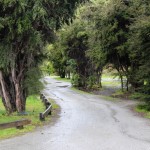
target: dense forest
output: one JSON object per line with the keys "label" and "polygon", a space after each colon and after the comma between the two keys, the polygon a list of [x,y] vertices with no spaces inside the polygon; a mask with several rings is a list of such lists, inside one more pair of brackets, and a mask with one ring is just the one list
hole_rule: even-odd
{"label": "dense forest", "polygon": [[71,78],[72,85],[78,88],[87,89],[91,89],[96,86],[100,88],[102,87],[101,80],[104,68],[116,70],[117,74],[120,78],[122,91],[137,92],[141,94],[143,99],[147,102],[149,110],[150,108],[150,4],[149,0],[91,0],[77,9],[75,18],[71,24],[66,24],[56,33],[57,35],[56,42],[48,47],[48,57],[58,75],[63,78],[66,77]]}

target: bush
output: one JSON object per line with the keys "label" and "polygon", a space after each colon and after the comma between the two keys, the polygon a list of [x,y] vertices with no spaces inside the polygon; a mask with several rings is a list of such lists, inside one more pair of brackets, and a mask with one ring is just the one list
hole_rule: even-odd
{"label": "bush", "polygon": [[88,79],[87,83],[87,87],[90,89],[92,89],[93,85],[95,85],[96,78],[94,77],[96,76],[90,76]]}
{"label": "bush", "polygon": [[71,81],[72,85],[75,87],[79,87],[80,83],[80,78],[78,74],[73,74]]}

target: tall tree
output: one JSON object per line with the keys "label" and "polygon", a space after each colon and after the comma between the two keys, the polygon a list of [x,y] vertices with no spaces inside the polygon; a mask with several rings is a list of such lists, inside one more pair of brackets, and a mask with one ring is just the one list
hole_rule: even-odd
{"label": "tall tree", "polygon": [[54,38],[54,31],[60,27],[64,22],[69,23],[71,17],[73,16],[75,8],[77,7],[79,3],[83,2],[85,0],[72,0],[74,1],[66,0],[25,0],[27,1],[19,0],[1,0],[0,3],[0,59],[1,57],[0,66],[0,93],[2,97],[5,108],[10,113],[17,110],[19,112],[25,111],[25,106],[26,98],[29,92],[28,86],[24,86],[25,81],[32,75],[30,72],[33,68],[37,68],[38,63],[41,59],[42,54],[43,56],[42,50],[44,46],[47,42],[52,42]]}
{"label": "tall tree", "polygon": [[59,38],[58,42],[61,49],[63,49],[63,54],[66,59],[69,60],[68,63],[73,61],[70,60],[74,60],[75,63],[73,64],[76,64],[75,72],[73,73],[77,73],[79,77],[79,82],[78,86],[85,87],[86,87],[86,78],[88,78],[89,74],[89,64],[88,59],[86,56],[86,51],[88,48],[88,43],[87,45],[88,37],[84,24],[85,23],[81,23],[78,19],[74,21],[74,23],[70,26],[64,26],[64,27],[59,33]]}
{"label": "tall tree", "polygon": [[130,82],[136,86],[133,87],[137,88],[134,90],[143,90],[143,92],[149,94],[150,92],[150,80],[149,76],[150,70],[149,71],[150,61],[149,53],[150,51],[150,27],[150,4],[148,0],[141,1],[137,0],[136,0],[134,1],[133,1],[130,9],[130,13],[133,14],[132,17],[133,22],[131,26],[130,27],[130,36],[128,40],[129,44],[129,54],[131,61],[131,70],[129,76],[130,74],[132,81]]}
{"label": "tall tree", "polygon": [[91,36],[91,40],[93,41],[93,46],[97,45],[97,49],[99,46],[99,54],[105,54],[107,63],[111,63],[118,72],[121,79],[122,91],[123,89],[123,76],[126,76],[128,80],[128,70],[130,66],[130,62],[128,54],[127,43],[129,30],[128,26],[130,25],[130,16],[128,12],[128,4],[121,0],[112,0],[106,2],[100,3],[96,6],[93,12],[91,17],[94,23],[93,30],[93,36]]}

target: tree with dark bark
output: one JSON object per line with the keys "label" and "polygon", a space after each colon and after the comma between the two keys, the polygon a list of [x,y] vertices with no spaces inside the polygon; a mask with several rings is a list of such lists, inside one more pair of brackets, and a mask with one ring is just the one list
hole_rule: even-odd
{"label": "tree with dark bark", "polygon": [[[85,0],[72,0],[74,1],[66,0],[28,0],[24,1],[20,0],[1,0],[0,3],[0,93],[5,107],[8,113],[11,113],[15,111],[21,112],[25,111],[25,107],[26,99],[30,92],[29,90],[30,85],[26,84],[31,78],[29,77],[34,76],[33,72],[38,72],[36,71],[32,71],[38,68],[38,65],[41,60],[43,56],[43,48],[47,42],[52,42],[54,39],[54,31],[60,27],[64,22],[69,23],[74,13],[75,8],[77,7],[79,3],[83,2]],[[38,87],[36,90],[39,91]]]}

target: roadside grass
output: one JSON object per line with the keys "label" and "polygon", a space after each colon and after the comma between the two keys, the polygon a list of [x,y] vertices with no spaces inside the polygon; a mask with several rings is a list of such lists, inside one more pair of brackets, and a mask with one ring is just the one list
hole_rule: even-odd
{"label": "roadside grass", "polygon": [[57,104],[56,103],[55,101],[49,98],[48,100],[51,102],[52,106],[52,110],[54,111],[60,108],[61,107]]}
{"label": "roadside grass", "polygon": [[[21,130],[15,129],[17,128],[12,128],[1,130],[0,131],[0,139],[2,139],[9,138],[14,136],[23,134],[24,133],[33,131],[37,126],[41,126],[50,121],[50,117],[47,117],[45,122],[41,122],[39,119],[39,113],[44,111],[45,109],[45,107],[39,97],[34,95],[35,96],[30,96],[27,98],[26,107],[26,111],[27,115],[21,116],[20,116],[16,113],[14,113],[10,115],[7,114],[1,100],[0,101],[0,123],[5,123],[15,121],[22,119],[29,119],[33,122],[29,125],[23,127],[25,128]],[[54,109],[57,106],[53,100]]]}
{"label": "roadside grass", "polygon": [[[110,74],[107,73],[102,75],[102,84],[103,88],[98,90],[101,90],[106,87],[107,89],[107,87],[119,89],[117,91],[110,96],[99,95],[99,97],[104,99],[105,100],[116,102],[121,100],[124,99],[137,100],[141,103],[142,101],[142,104],[137,105],[134,110],[139,113],[143,115],[145,117],[150,119],[150,110],[147,109],[147,105],[148,106],[145,102],[143,105],[144,100],[146,96],[146,95],[136,92],[128,92],[126,91],[122,92],[121,88],[120,90],[121,85],[120,80],[118,76],[115,77],[111,74]],[[92,93],[88,91],[84,91],[76,88],[75,87],[71,87],[72,90],[82,94],[92,94]],[[54,77],[56,80],[63,81],[71,82],[71,80],[65,78],[63,79],[59,77],[56,76]]]}
{"label": "roadside grass", "polygon": [[[103,99],[107,101],[109,101],[116,102],[121,100],[118,98],[113,97],[109,96],[101,95],[97,95],[98,97]],[[88,92],[87,90],[87,92],[82,90],[80,90],[74,87],[71,87],[72,90],[77,92],[81,94],[86,94],[93,95],[93,93],[92,92]]]}
{"label": "roadside grass", "polygon": [[[114,77],[113,75],[104,74],[103,76],[102,74],[102,84],[105,88],[105,86],[108,87],[106,86],[111,87],[120,87],[120,81],[118,77]],[[66,78],[62,78],[58,76],[50,76],[53,78],[59,81],[60,81],[70,82],[71,84],[71,79]]]}
{"label": "roadside grass", "polygon": [[58,76],[50,76],[53,78],[59,81],[70,82],[71,82],[71,79],[66,78],[62,78]]}
{"label": "roadside grass", "polygon": [[102,80],[102,86],[105,87],[120,87],[120,81],[114,81],[116,80],[108,81]]}
{"label": "roadside grass", "polygon": [[141,100],[149,99],[150,97],[149,95],[137,92],[133,92],[132,94],[131,92],[130,99],[134,99]]}
{"label": "roadside grass", "polygon": [[111,96],[115,98],[129,99],[132,99],[130,97],[131,93],[127,91],[123,91],[120,89],[118,90],[116,90],[115,93],[114,92]]}
{"label": "roadside grass", "polygon": [[88,91],[81,90],[76,88],[77,87],[71,87],[72,90],[77,92],[81,94],[93,94]]}
{"label": "roadside grass", "polygon": [[149,119],[150,119],[150,112],[147,108],[147,104],[140,104],[135,107],[135,111],[141,114],[145,117]]}
{"label": "roadside grass", "polygon": [[116,102],[120,101],[120,98],[117,98],[109,96],[99,95],[99,97],[105,100],[109,101]]}
{"label": "roadside grass", "polygon": [[120,80],[118,76],[114,77],[113,75],[107,74],[103,74],[102,76],[102,80],[101,83],[102,81],[102,86],[105,87],[121,87],[121,85]]}

